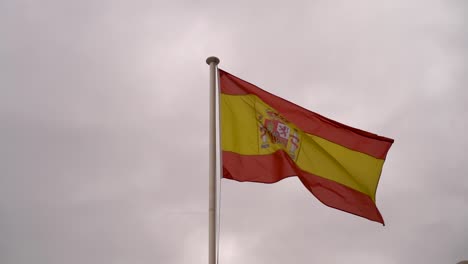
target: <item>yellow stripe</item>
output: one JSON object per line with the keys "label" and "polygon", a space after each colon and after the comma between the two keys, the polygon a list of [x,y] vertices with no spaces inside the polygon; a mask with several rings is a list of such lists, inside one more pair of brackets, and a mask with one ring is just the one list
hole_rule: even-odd
{"label": "yellow stripe", "polygon": [[[300,142],[300,146],[295,155],[290,156],[302,170],[327,179],[332,180],[366,194],[375,200],[375,192],[384,161],[350,149],[316,136],[302,132],[291,123],[287,123],[291,132],[296,130]],[[222,147],[223,151],[230,151],[244,155],[268,155],[280,149],[290,150],[291,144],[289,140],[287,147],[269,142],[268,147],[262,147],[261,127],[265,119],[269,118],[266,111],[275,111],[254,95],[231,95],[221,94],[220,102],[221,114]]]}

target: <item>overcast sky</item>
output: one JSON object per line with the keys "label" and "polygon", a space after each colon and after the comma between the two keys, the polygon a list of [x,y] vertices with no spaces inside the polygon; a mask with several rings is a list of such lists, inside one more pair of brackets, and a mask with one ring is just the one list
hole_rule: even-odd
{"label": "overcast sky", "polygon": [[385,226],[324,206],[305,189],[296,177],[271,185],[222,181],[220,264],[346,263],[379,264],[406,263],[455,263],[468,258],[468,172],[466,153],[468,146],[468,5],[466,1],[404,0],[314,1],[201,1],[90,0],[74,1],[42,0],[0,0],[0,263],[5,264],[85,264],[207,263],[208,149],[208,86],[209,68],[205,62],[206,56],[215,55],[221,59],[220,68],[302,106],[343,123],[395,139],[386,161],[377,194],[377,204],[386,222]]}

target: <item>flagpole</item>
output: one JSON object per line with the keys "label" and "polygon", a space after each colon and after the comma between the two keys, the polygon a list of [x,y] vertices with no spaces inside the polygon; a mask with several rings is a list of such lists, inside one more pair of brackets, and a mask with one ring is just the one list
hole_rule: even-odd
{"label": "flagpole", "polygon": [[220,61],[217,57],[207,57],[206,62],[210,67],[210,94],[209,135],[209,233],[208,231],[209,239],[209,246],[208,255],[209,264],[216,264],[216,194],[217,196],[216,189],[216,82],[217,66]]}

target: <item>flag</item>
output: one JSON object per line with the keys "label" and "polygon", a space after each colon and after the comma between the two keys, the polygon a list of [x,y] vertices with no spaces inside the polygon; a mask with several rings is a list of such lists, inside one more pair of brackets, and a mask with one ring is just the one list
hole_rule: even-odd
{"label": "flag", "polygon": [[387,153],[394,140],[380,136],[336,122],[265,91],[256,86],[220,69],[219,74],[221,125],[221,141],[223,168],[223,178],[244,182],[274,183],[291,176],[297,176],[306,188],[325,205],[384,224],[384,221],[375,203],[376,190]]}

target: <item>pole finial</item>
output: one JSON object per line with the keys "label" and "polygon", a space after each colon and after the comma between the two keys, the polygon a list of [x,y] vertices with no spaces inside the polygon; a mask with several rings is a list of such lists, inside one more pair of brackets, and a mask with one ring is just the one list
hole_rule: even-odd
{"label": "pole finial", "polygon": [[215,64],[215,65],[219,64],[220,61],[219,58],[218,58],[214,56],[211,56],[206,59],[206,62],[209,66],[213,61]]}

